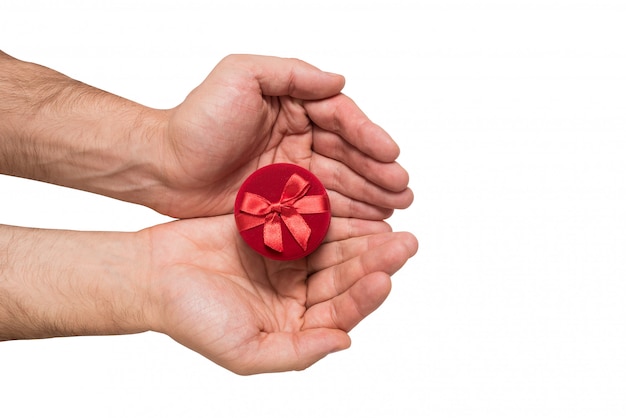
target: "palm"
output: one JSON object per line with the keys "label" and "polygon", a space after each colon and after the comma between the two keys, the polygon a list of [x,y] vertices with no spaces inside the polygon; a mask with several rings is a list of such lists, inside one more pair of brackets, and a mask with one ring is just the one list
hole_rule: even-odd
{"label": "palm", "polygon": [[[343,220],[337,220],[329,233],[330,240],[309,258],[290,262],[279,262],[263,258],[252,251],[238,238],[232,215],[214,218],[179,221],[149,229],[154,261],[152,282],[158,294],[165,299],[161,313],[161,331],[223,366],[241,373],[295,369],[306,367],[330,352],[349,347],[349,337],[345,333],[383,301],[388,291],[388,275],[399,268],[414,251],[412,238],[407,234],[379,233],[388,229],[382,222],[353,224],[347,229]],[[374,257],[385,260],[382,264],[374,264],[364,269],[354,267],[363,263],[365,251],[376,241],[379,245],[367,251],[388,251],[390,257]],[[346,275],[344,284],[330,283],[341,268],[355,272],[352,276]],[[337,245],[343,245],[345,257],[335,258]],[[347,230],[358,231],[359,237],[350,237]],[[336,291],[343,286],[345,291]]]}
{"label": "palm", "polygon": [[[312,125],[302,105],[288,97],[276,97],[260,96],[254,93],[247,94],[244,86],[234,86],[241,94],[215,106],[205,103],[205,112],[200,123],[188,118],[198,116],[188,111],[190,107],[200,108],[193,94],[174,114],[170,125],[171,135],[177,147],[173,161],[180,161],[178,172],[179,190],[189,190],[189,195],[184,197],[190,211],[205,214],[222,214],[230,212],[234,196],[243,180],[257,168],[276,162],[290,162],[309,169],[312,153]],[[212,91],[209,96],[220,97],[219,92]],[[204,88],[213,87],[205,84]],[[215,89],[225,88],[220,86]]]}

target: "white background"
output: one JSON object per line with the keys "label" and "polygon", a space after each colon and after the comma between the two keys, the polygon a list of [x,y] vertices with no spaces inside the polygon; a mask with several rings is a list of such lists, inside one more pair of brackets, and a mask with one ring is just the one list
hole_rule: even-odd
{"label": "white background", "polygon": [[[163,336],[151,333],[119,337],[86,337],[0,343],[0,416],[5,417],[227,417],[626,417],[626,203],[626,3],[621,1],[534,1],[319,1],[302,3],[286,1],[110,1],[94,6],[81,2],[0,1],[0,48],[13,56],[47,65],[78,79],[149,106],[175,107],[226,54],[238,52],[297,57],[347,77],[346,91],[374,121],[386,128],[402,146],[401,162],[409,169],[416,203],[390,220],[395,229],[412,231],[420,240],[420,253],[394,276],[394,290],[384,305],[352,332],[353,348],[328,357],[307,371],[240,378]],[[148,209],[76,191],[0,176],[0,223],[86,230],[135,230],[167,220]]]}

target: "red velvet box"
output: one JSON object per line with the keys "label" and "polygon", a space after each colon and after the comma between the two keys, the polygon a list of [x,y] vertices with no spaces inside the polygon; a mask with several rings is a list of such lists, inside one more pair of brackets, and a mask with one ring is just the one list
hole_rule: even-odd
{"label": "red velvet box", "polygon": [[234,213],[239,232],[246,243],[261,255],[275,260],[293,260],[307,256],[320,246],[327,232],[331,217],[329,200],[324,186],[312,173],[299,166],[291,164],[280,163],[270,165],[257,170],[245,180],[240,189],[235,202]]}

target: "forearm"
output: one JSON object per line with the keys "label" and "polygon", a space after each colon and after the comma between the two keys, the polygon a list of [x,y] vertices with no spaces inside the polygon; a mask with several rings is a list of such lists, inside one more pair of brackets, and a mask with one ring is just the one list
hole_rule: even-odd
{"label": "forearm", "polygon": [[147,190],[159,183],[158,142],[165,128],[164,112],[149,108],[81,83],[48,68],[14,59],[0,52],[0,173],[35,179],[93,192],[124,200],[141,203]]}
{"label": "forearm", "polygon": [[138,235],[129,233],[102,233],[43,230],[14,227],[0,225],[0,340],[44,338],[59,336],[137,333],[147,330],[147,294],[144,278],[138,273],[146,264],[141,245],[137,245]]}

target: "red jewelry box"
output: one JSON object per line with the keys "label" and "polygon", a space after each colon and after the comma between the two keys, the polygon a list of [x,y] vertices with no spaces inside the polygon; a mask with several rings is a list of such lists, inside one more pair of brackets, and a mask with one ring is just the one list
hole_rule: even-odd
{"label": "red jewelry box", "polygon": [[258,253],[266,257],[277,260],[293,260],[308,256],[321,244],[328,230],[331,218],[329,198],[323,185],[311,172],[297,165],[281,163],[266,166],[252,173],[241,186],[235,201],[234,213],[238,229],[245,242]]}

